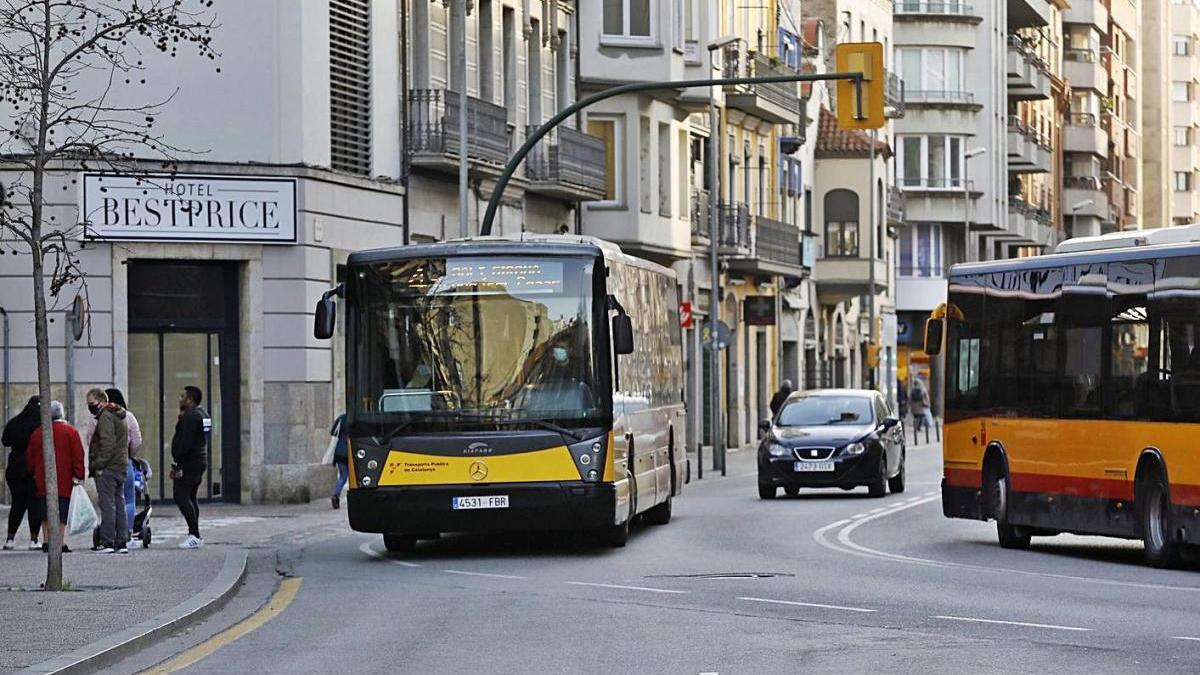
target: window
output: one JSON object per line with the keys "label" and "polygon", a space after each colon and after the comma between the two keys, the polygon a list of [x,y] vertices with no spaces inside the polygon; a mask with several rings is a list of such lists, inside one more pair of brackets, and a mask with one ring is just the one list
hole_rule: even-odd
{"label": "window", "polygon": [[652,5],[651,0],[603,0],[603,35],[621,38],[629,38],[643,42],[652,37]]}
{"label": "window", "polygon": [[1187,56],[1190,54],[1191,40],[1189,36],[1185,35],[1173,35],[1172,42],[1173,54],[1177,56]]}
{"label": "window", "polygon": [[800,69],[800,47],[799,38],[794,34],[781,26],[778,30],[778,41],[779,59],[790,68],[797,71]]}
{"label": "window", "polygon": [[478,50],[477,61],[479,65],[479,90],[480,98],[490,103],[495,103],[495,74],[494,15],[492,0],[482,0],[479,4],[478,25]]}
{"label": "window", "polygon": [[825,257],[857,257],[859,253],[859,197],[857,193],[844,189],[837,189],[825,194]]}
{"label": "window", "polygon": [[1191,179],[1192,177],[1190,172],[1176,171],[1174,174],[1174,188],[1176,192],[1186,192],[1191,190]]}
{"label": "window", "polygon": [[1183,147],[1191,145],[1191,128],[1187,126],[1175,126],[1173,129],[1173,142],[1176,147]]}
{"label": "window", "polygon": [[1172,100],[1175,102],[1189,102],[1191,99],[1191,82],[1175,81],[1172,88]]}
{"label": "window", "polygon": [[671,192],[673,182],[671,178],[672,166],[670,145],[671,141],[670,125],[666,123],[659,123],[657,140],[658,148],[657,162],[658,166],[658,212],[660,216],[669,218],[672,214],[672,205]]}
{"label": "window", "polygon": [[527,42],[527,74],[526,78],[528,99],[528,120],[530,125],[537,125],[543,121],[542,104],[542,61],[540,31],[540,26],[538,20],[531,20],[532,36]]}
{"label": "window", "polygon": [[638,140],[639,146],[639,205],[642,212],[648,214],[652,213],[651,174],[652,168],[651,125],[649,117],[643,115],[640,119]]}
{"label": "window", "polygon": [[674,0],[673,7],[673,48],[681,52],[684,48],[685,32],[685,22],[686,18],[684,4],[685,0]]}
{"label": "window", "polygon": [[963,188],[964,138],[957,136],[932,135],[928,136],[898,136],[900,154],[896,166],[899,173],[898,182],[902,187],[928,189],[959,189]]}
{"label": "window", "polygon": [[330,4],[330,38],[331,164],[334,169],[360,175],[369,175],[371,171],[371,150],[370,13],[368,0],[333,0]]}
{"label": "window", "polygon": [[563,31],[559,31],[559,46],[556,52],[556,75],[555,79],[556,93],[556,113],[571,104],[571,86],[570,82],[572,73],[571,64],[571,54],[572,46],[570,33]]}
{"label": "window", "polygon": [[621,155],[621,127],[619,118],[610,118],[594,116],[589,116],[587,124],[587,131],[590,135],[602,138],[605,144],[605,172],[606,180],[605,197],[602,201],[591,202],[592,205],[607,206],[614,206],[621,205],[623,197],[622,190],[623,179]]}
{"label": "window", "polygon": [[899,234],[900,262],[897,274],[903,277],[938,278],[943,277],[943,261],[941,225],[936,223],[918,223],[910,226],[902,227]]}
{"label": "window", "polygon": [[503,90],[503,103],[508,112],[510,120],[515,116],[517,107],[516,103],[517,87],[516,23],[515,14],[513,9],[505,7],[502,13],[502,68]]}
{"label": "window", "polygon": [[906,87],[906,95],[911,94],[917,100],[943,100],[957,98],[953,96],[964,91],[963,65],[966,50],[957,48],[927,48],[898,48],[896,51],[900,72]]}

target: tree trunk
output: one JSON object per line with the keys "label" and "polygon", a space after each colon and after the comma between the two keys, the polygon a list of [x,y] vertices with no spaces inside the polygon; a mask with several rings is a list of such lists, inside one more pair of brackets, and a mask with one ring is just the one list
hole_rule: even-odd
{"label": "tree trunk", "polygon": [[63,536],[58,509],[57,472],[50,407],[51,397],[48,327],[44,279],[44,254],[41,245],[43,205],[44,167],[38,167],[34,172],[34,184],[31,201],[32,213],[32,254],[35,319],[36,352],[39,394],[41,398],[41,430],[43,441],[43,459],[45,470],[46,497],[45,520],[48,535],[45,542],[48,548],[45,590],[52,591],[62,590],[62,550]]}

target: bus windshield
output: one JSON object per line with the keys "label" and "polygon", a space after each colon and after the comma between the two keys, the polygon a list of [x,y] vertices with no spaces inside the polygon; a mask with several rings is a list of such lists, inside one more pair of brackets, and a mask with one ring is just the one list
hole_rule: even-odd
{"label": "bus windshield", "polygon": [[415,423],[490,424],[547,422],[574,427],[596,424],[608,416],[610,396],[602,395],[595,341],[594,259],[561,257],[462,257],[397,260],[354,267],[350,275],[351,320],[355,327],[351,359],[355,384],[350,403],[352,422],[376,430]]}

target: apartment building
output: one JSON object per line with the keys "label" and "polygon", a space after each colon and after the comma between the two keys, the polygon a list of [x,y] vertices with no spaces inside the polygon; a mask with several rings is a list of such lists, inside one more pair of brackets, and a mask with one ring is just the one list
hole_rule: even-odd
{"label": "apartment building", "polygon": [[[495,181],[510,156],[532,130],[575,101],[578,22],[573,3],[518,0],[456,0],[450,2],[404,1],[408,31],[404,68],[407,81],[405,153],[411,172],[407,184],[412,194],[421,196],[410,204],[409,225],[413,242],[433,241],[478,233],[481,217]],[[510,183],[493,227],[493,234],[524,232],[578,232],[579,201],[612,201],[618,157],[605,154],[604,127],[598,127],[601,136],[588,134],[576,119],[556,129],[537,146]],[[466,232],[460,226],[459,177],[459,127],[460,93],[466,89],[468,183],[469,193]],[[458,65],[465,58],[465,77]]]}
{"label": "apartment building", "polygon": [[[1169,157],[1169,164],[1165,171],[1169,176],[1169,182],[1163,185],[1163,193],[1170,198],[1170,223],[1175,224],[1187,224],[1200,222],[1200,153],[1197,135],[1200,131],[1200,110],[1196,100],[1200,83],[1200,5],[1197,0],[1173,0],[1168,9],[1170,13],[1170,78],[1170,101],[1169,105],[1170,119],[1169,148],[1163,157]],[[1151,218],[1147,213],[1147,226]]]}

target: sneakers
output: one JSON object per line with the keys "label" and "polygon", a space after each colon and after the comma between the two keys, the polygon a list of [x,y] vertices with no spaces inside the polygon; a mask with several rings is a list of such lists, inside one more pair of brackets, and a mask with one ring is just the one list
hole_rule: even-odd
{"label": "sneakers", "polygon": [[[36,551],[42,549],[42,545],[36,541],[32,541],[28,546],[28,550],[32,551]],[[10,546],[6,548],[11,548]]]}
{"label": "sneakers", "polygon": [[332,495],[331,500],[332,508],[336,510],[340,508],[340,495]]}
{"label": "sneakers", "polygon": [[120,554],[129,554],[130,552],[129,548],[125,545],[121,545],[115,549],[115,553]]}
{"label": "sneakers", "polygon": [[14,542],[11,538],[5,541],[2,547],[2,550],[14,550]]}
{"label": "sneakers", "polygon": [[189,535],[185,541],[179,545],[179,549],[200,549],[203,545],[203,539],[190,535]]}
{"label": "sneakers", "polygon": [[114,547],[109,545],[97,545],[92,547],[91,551],[95,553],[108,554],[114,553],[118,550]]}

